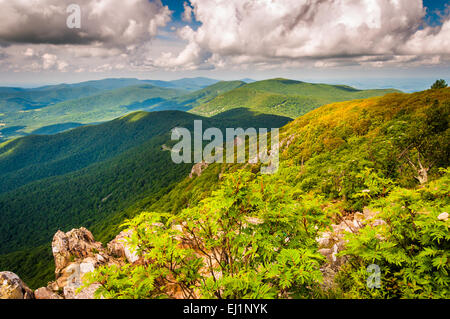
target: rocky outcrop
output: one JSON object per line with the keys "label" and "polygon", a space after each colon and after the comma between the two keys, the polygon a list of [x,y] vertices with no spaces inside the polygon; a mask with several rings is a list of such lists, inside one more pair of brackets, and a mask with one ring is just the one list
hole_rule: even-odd
{"label": "rocky outcrop", "polygon": [[133,250],[127,242],[131,236],[131,230],[123,231],[118,235],[110,242],[108,243],[107,247],[108,251],[112,256],[125,258],[129,263],[133,263],[138,262],[139,258],[135,251]]}
{"label": "rocky outcrop", "polygon": [[110,251],[104,248],[101,243],[96,241],[90,231],[84,228],[74,229],[66,233],[59,231],[54,235],[52,246],[52,250],[55,262],[55,281],[48,284],[48,286],[40,288],[35,291],[36,299],[94,299],[94,293],[100,285],[93,284],[89,287],[81,289],[83,277],[97,268],[104,265],[123,264],[124,260],[117,256],[112,256]]}
{"label": "rocky outcrop", "polygon": [[0,272],[0,299],[34,299],[34,294],[32,290],[15,274],[11,272]]}
{"label": "rocky outcrop", "polygon": [[322,254],[328,260],[321,269],[324,276],[324,286],[327,288],[331,288],[334,284],[334,277],[342,265],[347,261],[347,257],[343,256],[338,256],[338,253],[344,250],[347,242],[344,237],[346,233],[355,233],[364,227],[375,227],[385,223],[382,219],[375,219],[379,212],[375,212],[365,208],[363,213],[357,212],[353,214],[346,216],[337,224],[332,224],[332,230],[322,233],[316,240],[319,246],[318,252]]}
{"label": "rocky outcrop", "polygon": [[[127,261],[135,264],[141,262],[139,257],[127,242],[132,235],[131,231],[123,231],[104,248],[100,242],[95,241],[94,237],[90,231],[84,228],[70,230],[67,234],[59,230],[53,238],[52,247],[55,263],[55,281],[48,284],[48,286],[37,289],[34,293],[16,274],[9,272],[0,272],[0,299],[93,299],[95,291],[101,286],[95,283],[89,287],[80,289],[85,275],[104,265],[122,265]],[[319,252],[326,257],[327,261],[321,270],[324,275],[324,288],[331,288],[334,284],[334,277],[346,260],[345,256],[339,257],[338,253],[345,249],[346,241],[344,237],[346,232],[356,233],[363,227],[375,227],[386,222],[377,218],[377,213],[364,208],[363,213],[354,213],[343,218],[328,231],[321,233],[317,240],[319,247]],[[184,234],[178,238],[182,247],[190,247],[197,253],[198,257],[205,258],[204,254],[200,251],[188,234],[184,233],[182,225],[174,225],[173,229]],[[177,285],[167,285],[167,294],[172,298],[181,298],[186,297]],[[246,221],[250,224],[260,224],[261,220],[249,217]],[[448,219],[448,213],[442,213],[438,218],[442,220]],[[209,269],[200,270],[205,272]],[[162,226],[156,224],[152,226]],[[206,265],[208,260],[204,260]]]}
{"label": "rocky outcrop", "polygon": [[127,261],[130,263],[136,263],[140,259],[127,242],[131,235],[131,231],[123,231],[104,248],[100,242],[95,241],[94,237],[90,231],[85,228],[74,229],[66,233],[59,231],[55,234],[52,243],[52,248],[55,264],[55,281],[49,283],[46,287],[42,287],[33,292],[16,274],[9,272],[0,272],[0,299],[94,299],[94,293],[99,288],[100,284],[93,284],[87,288],[79,289],[82,285],[84,276],[99,267],[105,265],[109,266],[114,264],[119,265],[123,265]]}
{"label": "rocky outcrop", "polygon": [[64,269],[72,262],[76,259],[82,259],[87,258],[95,254],[99,254],[101,250],[103,250],[101,243],[95,241],[91,232],[84,228],[74,229],[66,233],[59,231],[55,234],[52,243],[52,250],[55,261],[55,272],[57,278],[61,277]]}

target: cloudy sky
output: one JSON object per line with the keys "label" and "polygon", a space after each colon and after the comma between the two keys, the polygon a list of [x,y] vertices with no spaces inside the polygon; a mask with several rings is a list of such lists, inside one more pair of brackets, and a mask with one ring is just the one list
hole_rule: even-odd
{"label": "cloudy sky", "polygon": [[[173,79],[182,77],[205,76],[222,79],[285,77],[326,82],[346,81],[361,86],[378,85],[386,79],[393,79],[391,84],[430,78],[450,78],[450,0],[185,0],[0,0],[0,85],[35,85],[43,83],[71,82],[108,77],[133,77],[153,79]],[[81,10],[81,28],[68,28],[67,20],[71,13],[66,11],[70,4],[78,4]]]}

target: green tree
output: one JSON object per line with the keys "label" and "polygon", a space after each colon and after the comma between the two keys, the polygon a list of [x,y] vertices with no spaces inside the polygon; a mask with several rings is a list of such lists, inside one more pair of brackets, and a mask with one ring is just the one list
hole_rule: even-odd
{"label": "green tree", "polygon": [[441,79],[437,80],[436,81],[431,87],[431,89],[439,89],[446,88],[447,86],[447,84],[445,80]]}

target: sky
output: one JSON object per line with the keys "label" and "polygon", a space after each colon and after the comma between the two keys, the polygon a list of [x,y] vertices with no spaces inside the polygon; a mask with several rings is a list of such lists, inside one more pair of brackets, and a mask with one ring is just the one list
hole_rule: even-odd
{"label": "sky", "polygon": [[[201,76],[225,80],[252,78],[256,80],[279,77],[315,82],[350,84],[360,88],[396,87],[408,91],[424,89],[435,79],[443,78],[450,82],[450,0],[185,0],[33,0],[0,0],[0,86],[33,86],[64,82],[69,83],[109,77],[128,77],[165,80]],[[66,21],[73,18],[72,11],[66,11],[71,3],[80,7],[80,28],[69,28]]]}

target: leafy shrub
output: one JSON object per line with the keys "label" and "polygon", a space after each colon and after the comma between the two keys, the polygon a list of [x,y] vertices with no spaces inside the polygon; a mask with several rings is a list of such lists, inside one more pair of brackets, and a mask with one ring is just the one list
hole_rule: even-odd
{"label": "leafy shrub", "polygon": [[[349,296],[356,298],[449,298],[450,270],[449,254],[450,250],[450,221],[445,213],[449,211],[450,205],[448,194],[450,179],[450,170],[445,170],[442,178],[418,190],[409,190],[401,188],[395,189],[388,197],[379,199],[372,204],[373,209],[381,209],[381,213],[374,218],[386,221],[377,227],[368,226],[362,229],[356,234],[348,234],[346,249],[341,254],[350,256],[350,263],[341,273],[338,281]],[[374,263],[380,267],[382,277],[380,289],[366,287],[366,281],[368,274],[365,268]]]}
{"label": "leafy shrub", "polygon": [[242,171],[236,174],[226,176],[221,187],[197,206],[186,209],[177,216],[154,213],[145,213],[125,224],[133,231],[131,243],[143,261],[141,266],[102,268],[91,275],[87,283],[98,282],[103,286],[97,292],[107,298],[152,298],[173,296],[173,291],[179,291],[184,298],[199,296],[210,298],[265,298],[308,297],[321,280],[320,266],[323,258],[317,251],[316,237],[318,229],[326,225],[325,210],[320,199],[297,191],[281,179],[270,176],[257,176],[248,172]]}

